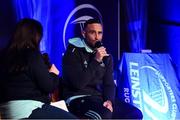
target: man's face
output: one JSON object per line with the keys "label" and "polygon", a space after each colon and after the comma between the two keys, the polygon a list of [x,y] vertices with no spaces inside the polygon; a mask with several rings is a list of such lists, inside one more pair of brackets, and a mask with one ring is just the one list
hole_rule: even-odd
{"label": "man's face", "polygon": [[98,23],[94,23],[92,24],[88,24],[87,26],[83,32],[84,33],[82,33],[86,40],[87,40],[88,44],[91,44],[89,45],[94,46],[97,41],[101,41],[102,39],[103,33],[102,29],[102,25]]}

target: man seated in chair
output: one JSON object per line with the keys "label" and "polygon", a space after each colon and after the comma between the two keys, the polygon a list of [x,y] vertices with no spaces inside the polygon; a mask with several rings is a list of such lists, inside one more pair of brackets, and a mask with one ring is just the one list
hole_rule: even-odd
{"label": "man seated in chair", "polygon": [[[116,117],[117,118],[142,119],[142,114],[140,110],[131,105],[124,102],[115,102],[115,85],[113,79],[113,65],[112,56],[107,52],[105,47],[101,43],[103,35],[103,27],[99,20],[95,19],[89,19],[85,24],[82,33],[83,38],[78,38],[70,39],[68,47],[63,57],[63,70],[62,74],[63,79],[62,81],[64,86],[63,91],[63,95],[66,101],[69,111],[81,118],[100,119],[109,119],[113,118],[114,112],[117,112]],[[119,110],[114,107],[118,107],[117,106],[121,108],[121,106],[126,106]]]}

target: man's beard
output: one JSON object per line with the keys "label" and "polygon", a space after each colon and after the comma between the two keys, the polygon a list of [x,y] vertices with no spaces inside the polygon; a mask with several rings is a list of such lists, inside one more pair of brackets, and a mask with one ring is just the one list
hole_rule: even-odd
{"label": "man's beard", "polygon": [[92,49],[94,50],[95,49],[95,45],[94,45],[91,43],[86,39],[85,42],[87,45],[88,46]]}

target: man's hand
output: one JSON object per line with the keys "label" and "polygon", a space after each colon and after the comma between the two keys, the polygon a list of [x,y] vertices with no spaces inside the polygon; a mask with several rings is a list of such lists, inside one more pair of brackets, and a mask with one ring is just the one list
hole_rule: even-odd
{"label": "man's hand", "polygon": [[107,108],[112,112],[113,112],[112,102],[109,100],[108,100],[104,102],[103,105],[103,106]]}
{"label": "man's hand", "polygon": [[96,50],[96,54],[95,58],[98,62],[102,62],[103,57],[108,56],[110,55],[108,53],[107,55],[106,48],[102,46],[102,47],[97,48]]}

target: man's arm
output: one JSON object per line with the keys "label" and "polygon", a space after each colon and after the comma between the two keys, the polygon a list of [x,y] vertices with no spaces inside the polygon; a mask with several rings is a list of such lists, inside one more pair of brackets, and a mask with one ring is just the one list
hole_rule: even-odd
{"label": "man's arm", "polygon": [[114,102],[115,94],[115,86],[113,76],[113,65],[112,56],[110,56],[112,55],[108,56],[106,60],[104,61],[106,65],[106,72],[103,78],[104,78],[103,81],[103,93],[104,101],[107,101],[108,100],[112,102],[112,103]]}
{"label": "man's arm", "polygon": [[109,100],[108,100],[104,102],[103,105],[103,106],[107,108],[112,112],[113,112],[112,102]]}

